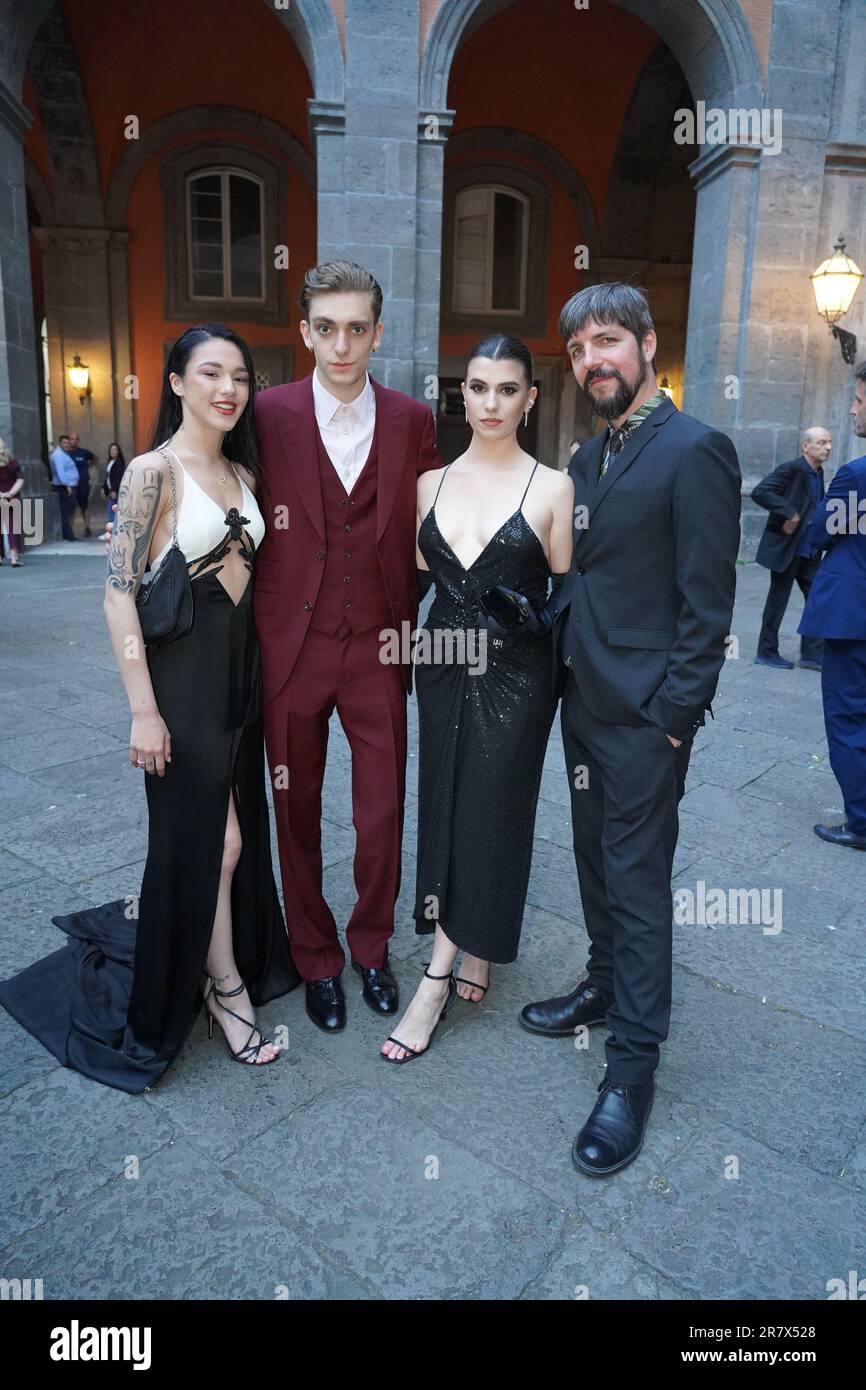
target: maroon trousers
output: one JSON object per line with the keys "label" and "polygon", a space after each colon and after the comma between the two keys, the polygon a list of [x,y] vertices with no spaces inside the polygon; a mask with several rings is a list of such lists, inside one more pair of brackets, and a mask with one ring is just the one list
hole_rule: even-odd
{"label": "maroon trousers", "polygon": [[357,634],[344,622],[334,636],[310,628],[291,676],[280,694],[264,706],[265,737],[272,780],[286,920],[294,962],[306,981],[340,974],[345,960],[332,913],[323,896],[321,840],[322,789],[328,740],[328,721],[335,707],[351,748],[353,820],[356,835],[354,878],[358,897],[345,932],[352,959],[364,967],[382,967],[394,923],[394,905],[399,892],[407,743],[406,696],[399,665],[380,662],[379,626]]}

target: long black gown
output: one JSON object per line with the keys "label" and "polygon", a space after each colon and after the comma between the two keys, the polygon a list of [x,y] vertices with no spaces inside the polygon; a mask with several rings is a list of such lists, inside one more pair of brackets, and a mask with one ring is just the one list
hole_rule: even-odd
{"label": "long black gown", "polygon": [[[434,932],[437,921],[451,941],[474,956],[501,964],[516,959],[529,878],[537,804],[544,757],[557,702],[552,687],[551,635],[528,635],[486,640],[486,671],[473,673],[468,661],[448,661],[448,632],[473,632],[479,623],[479,597],[499,583],[525,594],[536,607],[545,605],[550,570],[541,542],[523,514],[522,505],[505,521],[467,571],[437,528],[435,502],[419,527],[418,545],[437,587],[419,645],[415,676],[419,715],[419,811],[415,918],[418,934]],[[464,639],[473,658],[478,654],[471,635]]]}
{"label": "long black gown", "polygon": [[[194,621],[189,635],[146,651],[156,702],[172,738],[172,760],[162,777],[144,773],[149,815],[148,852],[137,908],[134,900],[123,899],[51,919],[70,938],[66,945],[0,985],[0,1003],[62,1063],[102,1083],[129,1092],[147,1091],[163,1075],[186,1039],[201,1004],[201,984],[217,901],[231,787],[243,844],[231,886],[235,962],[255,1006],[276,998],[299,984],[273,877],[265,787],[259,649],[252,614],[252,578],[236,606],[212,565],[225,557],[232,534],[193,567]],[[248,570],[254,566],[253,542],[239,530],[236,508],[226,515]]]}

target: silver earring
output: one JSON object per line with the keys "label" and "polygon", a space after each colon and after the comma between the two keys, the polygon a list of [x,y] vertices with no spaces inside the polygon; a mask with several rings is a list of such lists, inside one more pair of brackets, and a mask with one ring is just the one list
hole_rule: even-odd
{"label": "silver earring", "polygon": [[528,427],[529,406],[525,411],[524,420],[525,428]]}
{"label": "silver earring", "polygon": [[464,402],[464,413],[466,422],[468,423],[468,408]]}

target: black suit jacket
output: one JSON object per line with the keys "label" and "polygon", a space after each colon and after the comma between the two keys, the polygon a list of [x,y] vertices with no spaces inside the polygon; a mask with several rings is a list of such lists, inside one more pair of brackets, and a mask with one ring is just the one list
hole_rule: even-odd
{"label": "black suit jacket", "polygon": [[572,568],[555,624],[554,645],[561,658],[569,657],[582,697],[594,716],[603,721],[635,726],[650,721],[677,738],[689,737],[705,720],[724,660],[735,596],[736,564],[740,533],[741,475],[734,446],[727,436],[678,411],[669,400],[652,412],[611,462],[604,478],[597,482],[607,432],[584,444],[572,457],[568,468],[575,487],[575,544]]}
{"label": "black suit jacket", "polygon": [[[775,572],[783,571],[792,563],[814,507],[810,478],[813,470],[803,455],[796,459],[780,464],[752,490],[752,500],[770,512],[756,555],[756,562]],[[796,530],[789,536],[782,529],[785,522],[798,513],[801,519]],[[823,471],[819,470],[822,499],[825,492]]]}

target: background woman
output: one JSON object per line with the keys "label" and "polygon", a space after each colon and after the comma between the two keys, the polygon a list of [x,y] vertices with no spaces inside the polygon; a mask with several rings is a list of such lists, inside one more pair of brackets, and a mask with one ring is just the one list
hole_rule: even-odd
{"label": "background woman", "polygon": [[[0,438],[0,502],[12,503],[17,497],[19,509],[24,485],[23,474],[19,463],[7,450]],[[20,513],[16,507],[8,505],[0,508],[0,564],[4,563],[3,546],[3,534],[7,535],[12,567],[22,567],[22,562],[20,557],[21,543]]]}
{"label": "background woman", "polygon": [[103,490],[107,500],[107,520],[113,523],[115,519],[115,509],[122,478],[127,466],[122,450],[117,442],[112,442],[109,446]]}

